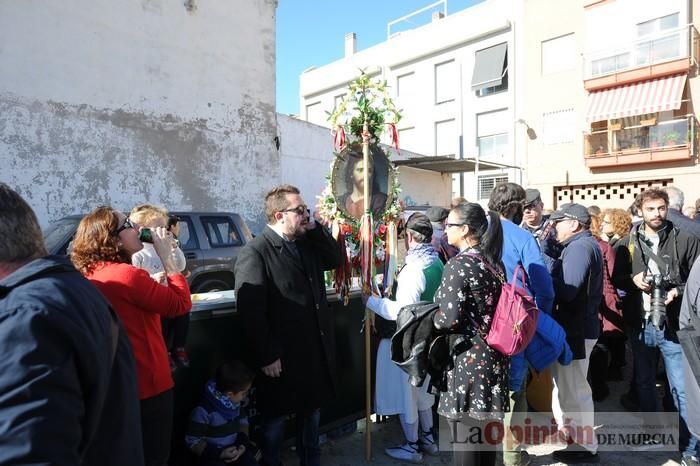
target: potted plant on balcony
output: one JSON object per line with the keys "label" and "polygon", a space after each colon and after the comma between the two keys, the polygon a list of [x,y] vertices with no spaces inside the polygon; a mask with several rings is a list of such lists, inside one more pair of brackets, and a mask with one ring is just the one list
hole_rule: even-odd
{"label": "potted plant on balcony", "polygon": [[680,134],[676,131],[670,131],[664,135],[663,142],[664,140],[664,146],[673,146],[677,145],[678,141],[680,141]]}

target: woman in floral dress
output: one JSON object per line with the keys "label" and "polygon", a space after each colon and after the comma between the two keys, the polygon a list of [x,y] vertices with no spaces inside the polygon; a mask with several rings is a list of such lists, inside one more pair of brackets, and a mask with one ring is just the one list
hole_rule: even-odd
{"label": "woman in floral dress", "polygon": [[[489,330],[500,294],[503,281],[501,258],[503,234],[499,218],[495,213],[486,214],[479,204],[470,203],[456,207],[450,211],[445,228],[449,243],[459,248],[461,252],[446,264],[440,286],[435,295],[435,302],[441,306],[434,318],[435,327],[452,334],[467,336],[467,344],[460,344],[459,349],[452,348],[453,367],[447,372],[447,391],[441,393],[438,410],[439,414],[447,418],[452,433],[454,464],[475,466],[496,465],[496,450],[500,448],[500,440],[496,437],[492,445],[463,442],[472,438],[473,426],[483,428],[491,423],[498,426],[509,407],[508,388],[509,358],[487,345],[484,338]],[[486,437],[482,431],[482,443]]]}

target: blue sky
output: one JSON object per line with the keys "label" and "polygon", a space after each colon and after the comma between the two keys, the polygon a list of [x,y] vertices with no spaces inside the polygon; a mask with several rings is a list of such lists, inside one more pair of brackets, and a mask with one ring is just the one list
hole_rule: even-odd
{"label": "blue sky", "polygon": [[[386,40],[386,24],[434,2],[430,0],[358,0],[352,1],[330,0],[279,0],[277,11],[277,90],[277,112],[287,114],[298,114],[299,100],[299,76],[302,71],[312,66],[320,66],[342,58],[344,54],[344,37],[346,33],[357,32],[357,50],[363,50]],[[481,0],[448,0],[448,14],[453,14]],[[430,19],[430,11],[414,18],[422,24]]]}

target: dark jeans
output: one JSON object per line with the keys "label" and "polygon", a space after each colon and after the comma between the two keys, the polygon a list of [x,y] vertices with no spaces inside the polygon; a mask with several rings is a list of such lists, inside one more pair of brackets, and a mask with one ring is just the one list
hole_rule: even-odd
{"label": "dark jeans", "polygon": [[[495,466],[496,462],[496,449],[494,445],[482,445],[470,444],[466,447],[457,445],[453,449],[453,466]],[[454,444],[465,443],[468,437],[472,435],[471,428],[475,427],[479,427],[483,430],[486,425],[496,421],[479,421],[465,417],[461,420],[446,419],[450,428],[451,437]]]}
{"label": "dark jeans", "polygon": [[169,352],[173,352],[177,348],[185,348],[189,327],[190,317],[190,313],[187,314],[173,318],[161,317],[162,334],[167,348]]}
{"label": "dark jeans", "polygon": [[698,440],[690,435],[685,422],[687,414],[686,410],[684,376],[682,361],[682,354],[680,344],[665,339],[663,331],[656,329],[652,324],[647,324],[645,328],[638,332],[630,341],[634,356],[635,379],[641,412],[656,412],[658,408],[656,386],[657,362],[657,352],[660,350],[663,357],[667,376],[674,402],[680,416],[680,448],[686,454],[696,455]]}
{"label": "dark jeans", "polygon": [[167,466],[168,462],[171,445],[171,436],[173,424],[173,390],[171,389],[153,397],[141,400],[140,404],[141,408],[141,423],[145,466]]}
{"label": "dark jeans", "polygon": [[[320,420],[320,409],[316,409],[310,412],[296,414],[296,450],[301,466],[320,466],[319,424]],[[284,439],[286,415],[273,417],[263,415],[261,421],[261,439],[264,464],[268,466],[281,466],[280,456],[281,448]]]}

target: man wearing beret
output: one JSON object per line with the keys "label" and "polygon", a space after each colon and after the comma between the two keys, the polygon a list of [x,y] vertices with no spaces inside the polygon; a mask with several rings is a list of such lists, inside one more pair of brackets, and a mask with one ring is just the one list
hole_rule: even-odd
{"label": "man wearing beret", "polygon": [[435,250],[438,254],[443,264],[444,264],[451,258],[458,254],[459,250],[448,243],[446,234],[444,230],[444,224],[450,210],[442,207],[434,206],[427,209],[426,214],[431,223],[433,230],[432,238],[431,242]]}

